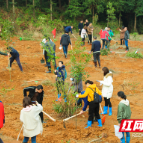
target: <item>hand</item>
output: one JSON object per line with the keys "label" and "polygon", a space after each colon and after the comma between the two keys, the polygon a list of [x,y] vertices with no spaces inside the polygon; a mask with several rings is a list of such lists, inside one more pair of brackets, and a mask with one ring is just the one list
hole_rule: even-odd
{"label": "hand", "polygon": [[38,102],[36,100],[36,105],[38,105]]}
{"label": "hand", "polygon": [[85,112],[82,110],[81,109],[80,114],[83,114]]}
{"label": "hand", "polygon": [[128,40],[129,42],[129,39]]}
{"label": "hand", "polygon": [[120,124],[117,125],[120,126]]}
{"label": "hand", "polygon": [[8,54],[9,57],[10,55],[10,53],[6,53]]}
{"label": "hand", "polygon": [[56,77],[58,76],[56,75],[55,75]]}
{"label": "hand", "polygon": [[91,54],[91,51],[89,51],[89,54]]}
{"label": "hand", "polygon": [[98,81],[100,82],[100,86],[102,86],[103,82],[102,81]]}
{"label": "hand", "polygon": [[80,97],[79,96],[79,94],[76,94],[76,98]]}

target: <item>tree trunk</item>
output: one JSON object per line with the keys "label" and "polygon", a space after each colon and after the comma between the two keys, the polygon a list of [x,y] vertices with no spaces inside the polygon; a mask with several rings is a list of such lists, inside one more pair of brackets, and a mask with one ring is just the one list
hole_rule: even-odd
{"label": "tree trunk", "polygon": [[59,9],[61,9],[61,0],[59,0]]}
{"label": "tree trunk", "polygon": [[33,0],[33,16],[35,19],[35,1]]}
{"label": "tree trunk", "polygon": [[119,28],[121,24],[121,13],[120,11],[119,18]]}
{"label": "tree trunk", "polygon": [[12,0],[13,6],[13,14],[14,16],[15,12],[14,0]]}
{"label": "tree trunk", "polygon": [[8,9],[8,0],[6,0],[6,1],[7,11]]}
{"label": "tree trunk", "polygon": [[27,0],[26,1],[26,8],[27,6]]}
{"label": "tree trunk", "polygon": [[136,15],[135,13],[135,18],[134,27],[134,31],[136,31]]}
{"label": "tree trunk", "polygon": [[33,8],[34,6],[35,5],[34,0],[33,1]]}
{"label": "tree trunk", "polygon": [[94,15],[95,17],[94,10],[94,5],[93,7],[93,18],[92,22],[94,25]]}
{"label": "tree trunk", "polygon": [[13,8],[13,22],[14,32],[15,30],[15,4],[14,0],[12,0]]}
{"label": "tree trunk", "polygon": [[70,0],[69,0],[69,4],[70,2]]}
{"label": "tree trunk", "polygon": [[51,16],[51,21],[52,19],[52,0],[50,0],[50,4]]}

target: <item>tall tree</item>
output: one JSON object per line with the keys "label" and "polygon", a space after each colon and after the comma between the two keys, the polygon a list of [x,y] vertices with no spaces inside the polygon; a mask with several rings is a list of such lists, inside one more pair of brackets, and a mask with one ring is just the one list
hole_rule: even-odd
{"label": "tall tree", "polygon": [[50,0],[50,5],[51,17],[51,21],[53,19],[52,16],[52,0]]}
{"label": "tall tree", "polygon": [[8,0],[6,0],[6,5],[8,11]]}

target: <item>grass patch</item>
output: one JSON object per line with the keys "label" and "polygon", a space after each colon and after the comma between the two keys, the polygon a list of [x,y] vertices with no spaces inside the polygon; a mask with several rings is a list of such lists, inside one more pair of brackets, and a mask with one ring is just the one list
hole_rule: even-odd
{"label": "grass patch", "polygon": [[108,55],[110,51],[109,49],[101,49],[101,51],[100,51],[102,56]]}
{"label": "grass patch", "polygon": [[126,55],[127,57],[136,58],[143,58],[143,55],[140,53],[136,53],[136,51],[132,52],[128,52]]}

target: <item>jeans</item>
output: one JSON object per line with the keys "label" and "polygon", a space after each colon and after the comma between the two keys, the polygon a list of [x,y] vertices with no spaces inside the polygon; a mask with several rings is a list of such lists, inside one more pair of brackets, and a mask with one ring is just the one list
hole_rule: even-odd
{"label": "jeans", "polygon": [[101,40],[103,41],[102,49],[104,49],[104,46],[107,47],[107,40],[105,39]]}
{"label": "jeans", "polygon": [[[130,133],[128,132],[126,132],[126,143],[130,143]],[[123,136],[120,140],[122,142],[120,143],[125,143],[125,139],[124,132],[122,132]]]}
{"label": "jeans", "polygon": [[89,42],[89,40],[91,45],[92,41],[92,35],[88,35],[89,39],[88,44]]}
{"label": "jeans", "polygon": [[[31,136],[31,141],[32,143],[36,143],[36,136],[32,137]],[[24,138],[23,142],[26,143],[28,142],[29,138],[30,137],[24,137]]]}
{"label": "jeans", "polygon": [[44,56],[45,56],[46,64],[48,67],[52,67],[51,66],[50,62],[52,62],[47,60],[49,59],[54,61],[54,66],[56,69],[56,62],[55,57],[55,53],[50,55],[53,57],[49,57],[47,54],[47,51],[45,51]]}
{"label": "jeans", "polygon": [[94,116],[95,114],[96,119],[100,119],[99,110],[99,103],[95,103],[92,101],[93,102],[89,102],[89,116],[88,121],[92,121],[93,123]]}
{"label": "jeans", "polygon": [[0,137],[0,143],[3,143],[2,139]]}
{"label": "jeans", "polygon": [[19,67],[21,71],[23,71],[20,61],[19,56],[17,57],[13,57],[13,55],[10,59],[10,67],[11,67],[14,60],[16,60]]}
{"label": "jeans", "polygon": [[81,31],[82,29],[79,30],[79,35],[81,35]]}
{"label": "jeans", "polygon": [[63,51],[66,56],[68,52],[68,46],[63,45]]}
{"label": "jeans", "polygon": [[128,47],[128,40],[125,40],[125,46]]}
{"label": "jeans", "polygon": [[93,53],[94,62],[97,62],[97,60],[100,64],[100,52],[96,52],[98,53]]}
{"label": "jeans", "polygon": [[105,102],[105,106],[113,107],[112,106],[112,105],[110,101],[110,97],[108,100],[105,96],[104,98]]}

